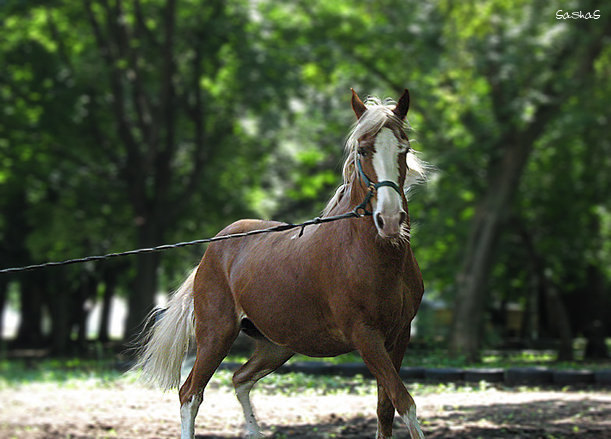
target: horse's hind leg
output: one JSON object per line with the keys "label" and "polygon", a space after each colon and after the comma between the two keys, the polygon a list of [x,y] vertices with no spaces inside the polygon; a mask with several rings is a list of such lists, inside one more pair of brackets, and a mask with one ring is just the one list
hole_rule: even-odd
{"label": "horse's hind leg", "polygon": [[212,376],[229,351],[239,332],[235,309],[230,293],[218,288],[214,290],[205,291],[206,300],[197,300],[203,295],[197,293],[203,290],[202,285],[196,282],[194,298],[195,324],[195,334],[197,345],[197,351],[195,363],[188,377],[180,389],[179,394],[181,406],[181,439],[193,439],[195,419],[200,405],[203,399],[203,391]]}
{"label": "horse's hind leg", "polygon": [[249,395],[252,388],[257,381],[274,371],[284,364],[287,360],[293,356],[294,352],[286,348],[274,344],[262,336],[255,338],[255,349],[252,355],[248,361],[233,374],[233,382],[237,397],[242,407],[245,419],[246,437],[250,439],[259,438],[263,437],[261,433],[252,408]]}

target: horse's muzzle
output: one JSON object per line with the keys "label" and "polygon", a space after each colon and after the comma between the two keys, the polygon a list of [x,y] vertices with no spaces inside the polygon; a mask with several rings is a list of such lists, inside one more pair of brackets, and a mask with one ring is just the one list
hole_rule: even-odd
{"label": "horse's muzzle", "polygon": [[374,222],[379,234],[383,238],[397,238],[401,233],[403,226],[407,219],[407,215],[405,211],[401,210],[393,214],[385,214],[381,212],[374,212]]}

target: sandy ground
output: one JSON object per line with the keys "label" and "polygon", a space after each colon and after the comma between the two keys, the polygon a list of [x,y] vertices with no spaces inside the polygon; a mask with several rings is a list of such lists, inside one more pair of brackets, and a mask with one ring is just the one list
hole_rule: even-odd
{"label": "sandy ground", "polygon": [[[43,438],[179,438],[178,402],[176,394],[143,388],[134,384],[114,383],[104,387],[93,385],[89,388],[35,384],[21,388],[0,390],[0,438],[38,439]],[[490,388],[472,392],[459,391],[442,394],[413,395],[418,405],[418,413],[426,438],[611,438],[611,392],[598,390],[564,391],[559,390],[525,391]],[[288,396],[253,392],[253,402],[265,432],[275,438],[374,438],[376,429],[375,410],[375,395],[308,395]],[[207,388],[196,426],[197,439],[241,438],[242,414],[236,399],[226,387]],[[398,417],[395,422],[395,438],[409,438]]]}

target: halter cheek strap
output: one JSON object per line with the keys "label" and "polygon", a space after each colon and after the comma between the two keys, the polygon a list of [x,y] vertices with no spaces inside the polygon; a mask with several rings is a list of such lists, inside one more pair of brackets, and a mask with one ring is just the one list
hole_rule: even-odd
{"label": "halter cheek strap", "polygon": [[359,157],[357,157],[357,167],[359,171],[361,177],[364,182],[368,187],[368,191],[362,203],[355,208],[354,211],[356,214],[363,215],[372,215],[372,212],[367,210],[367,205],[370,201],[379,188],[384,187],[389,187],[393,189],[402,197],[402,192],[398,185],[392,181],[388,180],[381,181],[377,183],[373,183],[367,176],[363,170],[361,162]]}

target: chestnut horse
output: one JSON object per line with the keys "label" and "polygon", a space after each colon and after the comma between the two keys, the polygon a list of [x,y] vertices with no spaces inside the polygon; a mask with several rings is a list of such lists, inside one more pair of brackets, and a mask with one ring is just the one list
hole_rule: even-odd
{"label": "chestnut horse", "polygon": [[[410,244],[410,226],[406,193],[411,185],[425,176],[425,167],[410,148],[405,120],[409,105],[409,95],[406,89],[397,103],[371,98],[364,104],[353,90],[352,105],[357,121],[346,143],[347,157],[343,171],[344,182],[329,203],[322,216],[329,216],[357,210],[372,214],[356,219],[309,226],[304,231],[287,231],[213,243],[209,245],[199,265],[172,297],[166,311],[154,324],[144,344],[137,368],[142,367],[144,377],[168,389],[179,385],[181,362],[193,334],[197,344],[196,360],[188,377],[180,389],[181,439],[194,439],[194,422],[207,384],[241,330],[255,339],[255,349],[251,357],[233,376],[235,391],[244,412],[247,438],[262,437],[250,403],[249,392],[258,380],[277,369],[296,353],[317,357],[335,356],[357,350],[378,383],[378,439],[391,437],[395,409],[407,425],[412,439],[424,437],[416,417],[416,406],[398,374],[410,336],[410,325],[417,312],[423,293],[422,277]],[[225,228],[220,235],[270,227],[280,223],[258,220],[241,220]]]}

